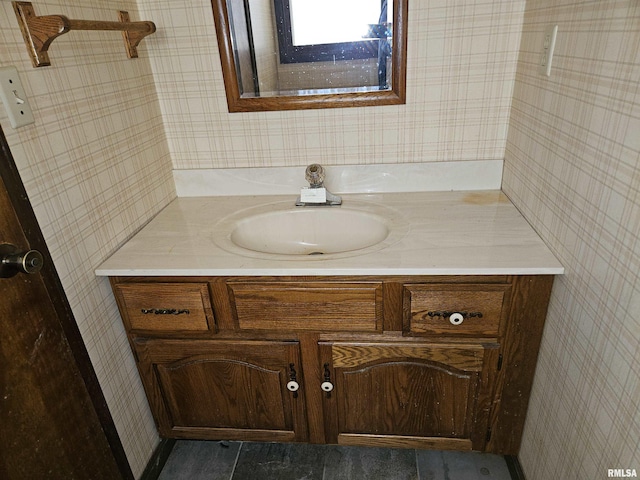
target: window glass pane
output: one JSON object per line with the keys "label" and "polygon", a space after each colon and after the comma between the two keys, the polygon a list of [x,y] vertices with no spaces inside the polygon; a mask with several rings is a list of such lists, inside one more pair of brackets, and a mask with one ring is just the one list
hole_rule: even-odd
{"label": "window glass pane", "polygon": [[[290,6],[293,42],[294,46],[323,44],[359,41],[367,34],[369,24],[380,24],[381,0],[290,0]],[[391,17],[392,7],[388,1],[388,16]]]}

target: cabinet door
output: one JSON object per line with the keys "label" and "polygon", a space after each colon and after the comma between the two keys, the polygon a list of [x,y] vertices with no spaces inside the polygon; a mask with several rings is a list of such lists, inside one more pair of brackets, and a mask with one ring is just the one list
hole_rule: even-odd
{"label": "cabinet door", "polygon": [[372,343],[321,343],[321,357],[325,367],[325,376],[331,375],[334,388],[330,395],[325,395],[324,404],[328,441],[332,443],[466,450],[482,450],[486,442],[492,385],[497,368],[498,344]]}
{"label": "cabinet door", "polygon": [[[160,433],[163,437],[268,441],[304,441],[308,435],[304,411],[303,375],[301,370],[299,346],[297,342],[181,340],[140,340],[136,341],[140,372]],[[293,379],[301,385],[297,392],[288,391],[287,385]]]}

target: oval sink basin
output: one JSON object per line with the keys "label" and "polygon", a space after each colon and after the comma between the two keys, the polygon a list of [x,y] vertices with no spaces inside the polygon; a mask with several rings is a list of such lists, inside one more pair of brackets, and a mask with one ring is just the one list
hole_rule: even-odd
{"label": "oval sink basin", "polygon": [[374,245],[386,239],[389,234],[389,229],[384,218],[377,215],[359,211],[333,207],[307,207],[262,213],[239,220],[231,233],[230,240],[237,246],[257,252],[286,255],[314,255],[340,253],[363,249]]}

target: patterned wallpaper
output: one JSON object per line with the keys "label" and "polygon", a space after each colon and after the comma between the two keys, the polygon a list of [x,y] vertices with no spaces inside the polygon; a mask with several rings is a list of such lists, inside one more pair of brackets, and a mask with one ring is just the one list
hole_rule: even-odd
{"label": "patterned wallpaper", "polygon": [[174,168],[182,169],[270,166],[295,166],[318,162],[328,165],[349,164],[422,162],[503,158],[524,5],[525,1],[467,0],[413,0],[409,2],[408,45],[408,88],[406,105],[394,106],[286,112],[228,113],[216,40],[210,0],[197,0],[184,7],[184,3],[170,0],[138,0],[142,15],[155,21],[162,27],[149,50]]}
{"label": "patterned wallpaper", "polygon": [[2,108],[0,121],[43,230],[134,472],[140,474],[158,440],[108,283],[93,276],[93,269],[175,196],[170,169],[303,165],[317,160],[327,164],[396,163],[432,161],[503,159],[524,0],[511,2],[468,0],[417,0],[410,2],[407,106],[245,114],[228,114],[209,0],[185,3],[161,0],[125,0],[41,0],[35,5],[37,14],[62,14],[79,19],[116,20],[116,10],[128,10],[133,20],[153,20],[159,31],[142,41],[138,60],[127,60],[118,32],[72,32],[56,39],[50,50],[52,67],[32,69],[9,0],[0,0],[0,64],[17,66],[34,111],[37,124],[13,131]]}
{"label": "patterned wallpaper", "polygon": [[[0,105],[0,124],[6,136],[66,292],[134,473],[141,473],[158,441],[158,437],[108,282],[94,275],[92,270],[175,196],[170,160],[152,74],[144,45],[140,48],[141,59],[128,60],[120,32],[71,32],[56,39],[49,49],[52,66],[33,69],[10,2],[0,0],[0,66],[16,65],[34,113],[36,124],[13,130],[4,108]],[[117,10],[129,10],[132,20],[139,20],[135,2],[130,0],[43,0],[33,3],[38,15],[63,14],[76,19],[117,20]]]}
{"label": "patterned wallpaper", "polygon": [[[638,79],[640,75],[639,1],[529,0],[522,32],[525,1],[469,0],[412,0],[409,6],[408,105],[371,108],[228,114],[209,0],[185,3],[166,0],[137,0],[109,0],[42,0],[35,5],[39,14],[64,13],[73,18],[113,19],[117,9],[128,9],[133,19],[154,20],[159,31],[142,42],[139,60],[126,60],[119,33],[73,32],[56,40],[51,48],[52,67],[32,69],[8,0],[0,0],[0,66],[17,66],[36,115],[36,125],[13,131],[1,107],[0,119],[80,327],[135,474],[139,475],[158,439],[109,287],[93,275],[94,268],[175,196],[170,169],[303,165],[317,160],[327,164],[393,163],[506,158],[504,189],[563,262],[568,273],[556,282],[521,457],[529,479],[606,477],[606,468],[640,466],[639,378],[640,296],[640,196],[640,124]],[[536,69],[543,28],[552,21],[561,26],[551,78],[539,76]],[[521,33],[524,47],[517,63]]]}
{"label": "patterned wallpaper", "polygon": [[[563,0],[540,0],[527,2],[506,153],[503,188],[564,264],[567,273],[555,282],[520,458],[528,480],[608,478],[608,468],[640,468],[640,185],[640,2],[633,0],[588,1]],[[550,78],[539,75],[537,69],[546,25],[559,24],[555,55]]]}

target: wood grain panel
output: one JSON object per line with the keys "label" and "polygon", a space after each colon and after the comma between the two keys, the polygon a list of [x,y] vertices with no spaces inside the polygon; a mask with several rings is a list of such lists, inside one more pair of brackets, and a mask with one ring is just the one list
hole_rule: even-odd
{"label": "wood grain panel", "polygon": [[143,381],[162,434],[166,436],[176,436],[180,433],[191,432],[192,438],[212,438],[214,432],[229,432],[219,438],[232,438],[259,439],[264,431],[272,431],[278,435],[286,434],[289,439],[299,441],[307,438],[306,421],[304,415],[304,389],[294,395],[285,387],[290,378],[292,367],[296,372],[296,379],[303,387],[304,381],[297,342],[179,340],[141,340],[136,343]]}
{"label": "wood grain panel", "polygon": [[321,355],[325,358],[330,348],[332,363],[330,367],[335,386],[331,399],[325,399],[325,414],[329,417],[326,423],[329,441],[348,442],[371,445],[381,444],[392,446],[417,447],[420,439],[442,438],[445,446],[448,440],[462,440],[450,442],[449,447],[463,448],[471,446],[479,450],[484,448],[489,414],[487,407],[492,387],[490,371],[496,358],[498,344],[476,345],[442,344],[361,343],[321,343]]}
{"label": "wood grain panel", "polygon": [[[414,334],[458,334],[494,336],[498,334],[508,285],[420,285],[410,284],[405,286],[404,304],[405,308],[405,331]],[[461,324],[455,325],[449,321],[450,312],[459,312],[469,314],[469,318],[465,318]]]}
{"label": "wood grain panel", "polygon": [[[166,393],[165,399],[175,426],[204,427],[214,425],[224,428],[241,428],[283,430],[293,430],[291,415],[285,415],[285,409],[271,407],[276,405],[280,406],[285,404],[281,383],[287,383],[282,377],[282,369],[269,369],[251,363],[215,358],[208,355],[191,357],[168,365],[161,365],[156,366],[162,390]],[[194,396],[196,392],[200,393],[197,398],[198,408],[193,408]]]}
{"label": "wood grain panel", "polygon": [[505,332],[503,367],[500,376],[497,381],[496,406],[492,420],[493,428],[492,437],[487,447],[489,451],[505,455],[518,455],[538,356],[554,276],[518,276],[513,278],[513,290],[511,296],[511,315]]}
{"label": "wood grain panel", "polygon": [[269,330],[273,329],[311,331],[331,330],[350,331],[381,331],[383,326],[382,321],[383,312],[382,305],[382,282],[366,283],[315,283],[311,282],[291,283],[228,283],[234,299],[239,329]]}
{"label": "wood grain panel", "polygon": [[[113,287],[121,308],[124,320],[132,331],[170,332],[215,330],[215,327],[207,283],[139,283],[135,284],[118,284]],[[165,311],[174,313],[161,313]]]}
{"label": "wood grain panel", "polygon": [[322,398],[325,394],[321,390],[320,386],[323,380],[322,362],[319,356],[318,345],[318,334],[314,333],[305,333],[300,336],[300,343],[302,360],[305,376],[305,391],[307,420],[309,427],[309,441],[312,443],[326,443],[326,438],[324,424],[324,412]]}
{"label": "wood grain panel", "polygon": [[468,413],[472,411],[476,392],[477,374],[456,372],[426,362],[386,360],[374,365],[337,373],[336,390],[340,392],[339,427],[341,433],[371,433],[377,435],[401,434],[407,436],[442,436],[460,438],[470,435]]}
{"label": "wood grain panel", "polygon": [[472,451],[472,442],[467,439],[432,437],[421,437],[394,435],[370,435],[348,434],[340,434],[337,441],[339,445],[366,446],[372,446],[392,448],[411,448],[430,449],[445,450],[468,451]]}
{"label": "wood grain panel", "polygon": [[334,368],[346,368],[357,367],[370,362],[388,359],[401,358],[411,358],[436,362],[461,370],[470,371],[481,371],[484,353],[484,348],[480,345],[434,344],[418,344],[384,343],[378,344],[369,343],[365,344],[334,344],[332,351]]}

